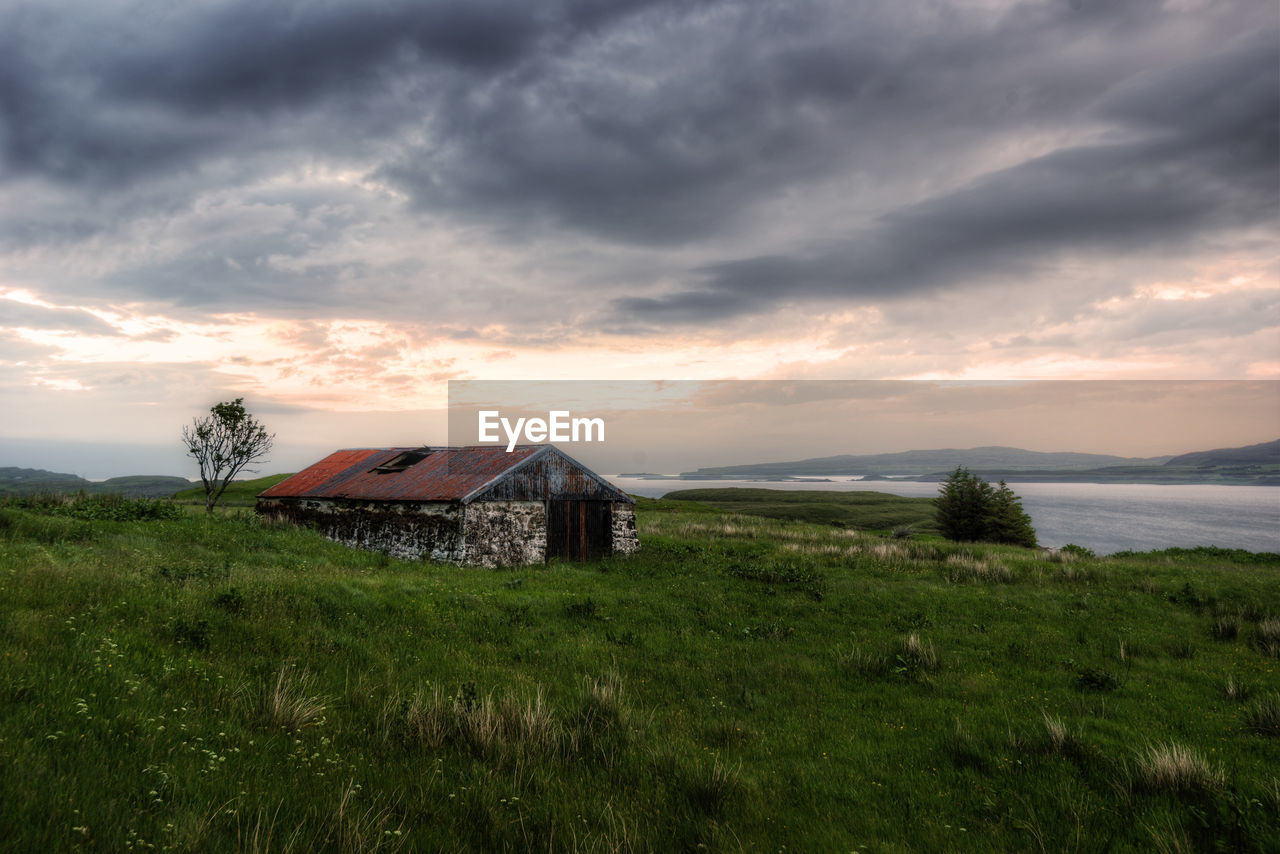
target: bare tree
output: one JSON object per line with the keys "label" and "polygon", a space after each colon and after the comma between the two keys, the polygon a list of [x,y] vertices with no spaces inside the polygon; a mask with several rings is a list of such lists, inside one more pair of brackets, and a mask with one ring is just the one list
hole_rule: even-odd
{"label": "bare tree", "polygon": [[275,436],[267,433],[265,428],[243,407],[243,397],[232,401],[215,404],[210,410],[211,416],[194,419],[192,425],[183,428],[182,435],[188,454],[196,459],[200,467],[200,475],[206,497],[206,510],[211,512],[231,481],[242,471],[254,471],[245,467],[250,463],[263,458],[271,449]]}

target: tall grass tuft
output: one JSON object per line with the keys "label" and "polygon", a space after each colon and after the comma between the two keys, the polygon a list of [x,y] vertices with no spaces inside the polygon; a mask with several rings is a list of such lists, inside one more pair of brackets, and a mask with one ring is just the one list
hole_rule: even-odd
{"label": "tall grass tuft", "polygon": [[1180,822],[1174,816],[1166,815],[1161,819],[1155,821],[1151,824],[1143,826],[1150,836],[1153,849],[1161,854],[1193,854],[1197,849],[1195,845]]}
{"label": "tall grass tuft", "polygon": [[584,678],[577,708],[570,722],[570,742],[574,751],[589,754],[599,753],[607,758],[607,750],[609,743],[626,734],[630,721],[629,710],[623,699],[623,688],[620,676],[616,671],[610,670],[600,676]]}
{"label": "tall grass tuft", "polygon": [[1226,641],[1238,639],[1241,621],[1239,614],[1231,613],[1223,613],[1216,616],[1210,626],[1210,636],[1216,640]]}
{"label": "tall grass tuft", "polygon": [[1273,692],[1257,698],[1245,711],[1245,720],[1248,727],[1255,732],[1261,735],[1275,737],[1280,736],[1280,693]]}
{"label": "tall grass tuft", "polygon": [[1274,617],[1267,617],[1258,621],[1254,641],[1255,648],[1264,654],[1274,658],[1280,658],[1280,618]]}
{"label": "tall grass tuft", "polygon": [[354,781],[349,781],[342,791],[337,808],[333,813],[333,821],[336,825],[337,850],[345,852],[399,851],[409,839],[404,832],[404,818],[390,807],[371,804],[361,809],[357,802],[359,790]]}
{"label": "tall grass tuft", "polygon": [[693,807],[704,814],[716,816],[723,814],[727,806],[741,794],[743,788],[740,779],[740,769],[723,764],[717,756],[709,766],[703,766],[690,773],[686,785],[686,797]]}
{"label": "tall grass tuft", "polygon": [[1068,755],[1080,752],[1081,745],[1078,734],[1072,730],[1060,717],[1044,713],[1043,716],[1048,748],[1051,753],[1058,755]]}
{"label": "tall grass tuft", "polygon": [[885,654],[865,651],[860,647],[855,645],[847,650],[839,650],[836,654],[836,665],[839,670],[853,675],[865,677],[883,677],[891,671],[889,658]]}
{"label": "tall grass tuft", "polygon": [[295,671],[292,665],[286,664],[280,670],[273,684],[264,685],[259,696],[259,717],[269,726],[295,732],[305,727],[321,725],[325,722],[324,714],[328,704],[324,698],[310,694],[316,681],[309,673]]}
{"label": "tall grass tuft", "polygon": [[1090,583],[1096,581],[1100,576],[1100,571],[1096,566],[1075,564],[1075,559],[1061,561],[1062,565],[1058,566],[1054,575],[1057,580],[1068,583]]}
{"label": "tall grass tuft", "polygon": [[447,696],[437,687],[429,693],[418,692],[407,702],[390,701],[384,711],[384,734],[398,733],[411,744],[435,751],[447,745],[456,745],[478,757],[499,760],[522,756],[557,757],[565,740],[564,725],[546,701],[540,687],[532,698],[524,699],[508,694],[496,699],[492,693],[480,697],[469,685],[453,696]]}
{"label": "tall grass tuft", "polygon": [[1244,702],[1252,695],[1252,685],[1245,682],[1239,681],[1233,676],[1229,675],[1226,680],[1223,686],[1223,693],[1226,698],[1234,702]]}
{"label": "tall grass tuft", "polygon": [[405,733],[410,741],[424,747],[430,751],[438,750],[450,739],[452,732],[452,698],[444,697],[442,691],[437,687],[428,695],[419,692],[414,695],[403,710],[403,724]]}
{"label": "tall grass tuft", "polygon": [[532,697],[522,701],[510,696],[504,697],[497,709],[500,731],[506,740],[519,746],[522,751],[539,755],[555,755],[562,740],[562,726],[547,703],[543,691],[539,687]]}
{"label": "tall grass tuft", "polygon": [[913,633],[900,639],[896,645],[884,651],[865,651],[856,645],[847,650],[836,650],[835,659],[837,669],[857,676],[875,678],[891,676],[898,676],[908,681],[925,681],[930,673],[941,670],[941,660],[933,644],[921,638],[919,634]]}
{"label": "tall grass tuft", "polygon": [[947,578],[953,583],[977,582],[982,583],[1013,583],[1016,579],[1014,573],[1002,563],[977,558],[962,554],[954,554],[947,558]]}
{"label": "tall grass tuft", "polygon": [[1086,694],[1081,694],[1071,698],[1068,702],[1070,713],[1078,717],[1092,717],[1101,720],[1107,719],[1109,712],[1106,696],[1094,696]]}
{"label": "tall grass tuft", "polygon": [[1145,751],[1139,754],[1136,761],[1137,781],[1143,789],[1150,792],[1193,793],[1219,789],[1224,781],[1221,769],[1211,764],[1194,750],[1174,742],[1150,745]]}
{"label": "tall grass tuft", "polygon": [[932,642],[922,640],[918,634],[912,633],[901,640],[896,656],[897,666],[892,669],[909,680],[922,679],[928,673],[937,672],[941,667],[941,661]]}
{"label": "tall grass tuft", "polygon": [[599,677],[584,679],[578,702],[567,713],[552,707],[539,687],[530,699],[508,694],[496,698],[493,693],[479,695],[470,684],[450,697],[437,688],[428,693],[419,692],[407,701],[393,699],[383,708],[383,737],[398,737],[432,752],[452,744],[478,757],[498,762],[525,757],[551,759],[611,758],[614,748],[625,743],[631,729],[631,713],[623,699],[621,678],[611,671]]}

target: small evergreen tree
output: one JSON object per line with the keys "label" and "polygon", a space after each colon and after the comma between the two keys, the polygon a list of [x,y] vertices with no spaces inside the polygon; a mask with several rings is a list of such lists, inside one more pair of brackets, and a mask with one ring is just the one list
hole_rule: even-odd
{"label": "small evergreen tree", "polygon": [[981,541],[1035,547],[1037,543],[1031,520],[1021,506],[1019,498],[1002,479],[997,489],[963,467],[959,467],[941,483],[935,506],[935,517],[942,535],[951,540],[969,542]]}
{"label": "small evergreen tree", "polygon": [[992,486],[963,467],[959,467],[941,483],[935,511],[937,523],[944,537],[958,541],[977,541],[983,539],[986,531],[988,510],[992,494]]}
{"label": "small evergreen tree", "polygon": [[1036,535],[1029,516],[1021,506],[1020,499],[1008,486],[1005,481],[1001,480],[998,487],[992,492],[987,514],[985,540],[997,543],[1018,545],[1033,548],[1037,545]]}

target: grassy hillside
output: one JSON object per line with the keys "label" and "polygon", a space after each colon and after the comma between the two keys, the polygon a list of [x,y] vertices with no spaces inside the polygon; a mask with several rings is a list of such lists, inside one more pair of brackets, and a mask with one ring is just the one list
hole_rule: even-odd
{"label": "grassy hillside", "polygon": [[1248,466],[1253,465],[1275,467],[1280,466],[1280,439],[1243,447],[1225,448],[1186,454],[1170,459],[1167,464],[1174,467],[1185,466]]}
{"label": "grassy hillside", "polygon": [[930,498],[911,498],[876,492],[855,492],[784,490],[748,488],[707,488],[672,491],[663,497],[668,500],[693,501],[722,510],[777,519],[836,525],[870,531],[890,531],[896,527],[907,526],[917,533],[937,533],[934,517],[934,500]]}
{"label": "grassy hillside", "polygon": [[86,488],[91,482],[76,475],[44,470],[7,466],[0,468],[0,495],[24,495],[42,491],[55,492],[69,491],[74,492]]}
{"label": "grassy hillside", "polygon": [[689,501],[641,501],[638,557],[490,572],[399,561],[334,545],[305,530],[265,525],[248,513],[138,522],[88,521],[0,507],[0,768],[0,817],[8,848],[35,850],[679,850],[1273,850],[1280,846],[1280,557],[1209,549],[1099,558],[918,539],[893,540],[836,528],[724,513]]}
{"label": "grassy hillside", "polygon": [[[220,507],[253,507],[256,503],[256,497],[259,493],[291,476],[291,473],[272,475],[244,481],[232,481],[218,502]],[[203,506],[205,502],[204,487],[198,484],[191,488],[180,491],[173,495],[173,499],[181,503],[191,503]]]}
{"label": "grassy hillside", "polygon": [[17,496],[47,493],[75,494],[81,492],[93,495],[121,495],[129,497],[146,497],[153,498],[168,497],[178,490],[189,486],[191,482],[184,478],[171,476],[146,475],[117,477],[100,482],[90,481],[73,474],[59,473],[45,470],[13,467],[0,467],[0,496]]}

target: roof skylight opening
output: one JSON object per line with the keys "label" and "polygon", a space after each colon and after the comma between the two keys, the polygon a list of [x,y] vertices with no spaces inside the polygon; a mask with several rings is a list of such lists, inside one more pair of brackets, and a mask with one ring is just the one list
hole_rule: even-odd
{"label": "roof skylight opening", "polygon": [[426,458],[432,452],[428,447],[402,453],[388,461],[372,469],[371,472],[381,474],[402,472]]}

